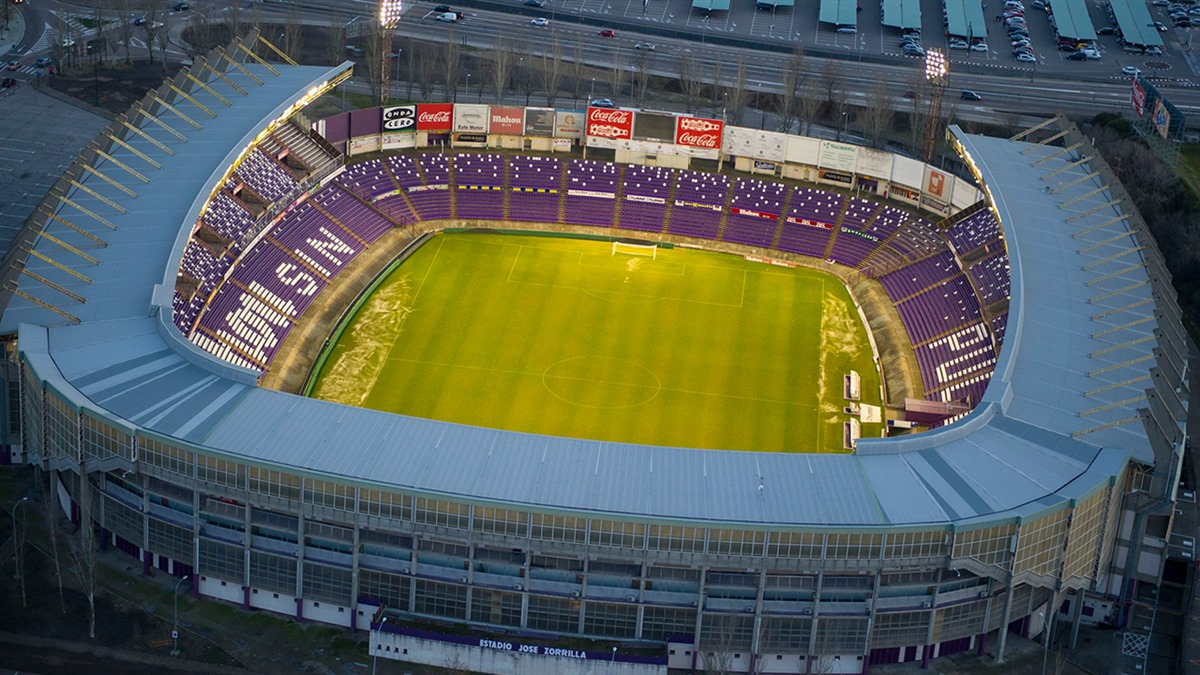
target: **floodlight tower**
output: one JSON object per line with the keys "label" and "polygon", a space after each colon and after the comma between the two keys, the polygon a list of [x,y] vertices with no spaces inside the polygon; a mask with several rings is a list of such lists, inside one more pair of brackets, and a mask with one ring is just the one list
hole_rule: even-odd
{"label": "floodlight tower", "polygon": [[379,41],[380,75],[380,105],[386,105],[390,98],[391,90],[391,67],[390,60],[392,53],[392,38],[401,17],[402,9],[402,0],[380,0],[379,7],[379,25],[380,37]]}
{"label": "floodlight tower", "polygon": [[944,52],[936,48],[930,48],[925,51],[925,77],[930,89],[930,103],[924,131],[924,149],[923,158],[926,163],[931,163],[940,126],[940,122],[942,99],[948,84],[948,63]]}

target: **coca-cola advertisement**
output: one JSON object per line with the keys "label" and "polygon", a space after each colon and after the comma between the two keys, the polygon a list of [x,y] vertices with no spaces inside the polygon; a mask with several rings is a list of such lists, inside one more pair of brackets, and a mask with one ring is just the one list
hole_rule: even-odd
{"label": "coca-cola advertisement", "polygon": [[724,123],[718,120],[681,116],[676,119],[675,144],[715,150],[721,148],[723,127]]}
{"label": "coca-cola advertisement", "polygon": [[612,139],[632,139],[633,112],[628,110],[588,107],[586,131],[588,136],[593,136]]}
{"label": "coca-cola advertisement", "polygon": [[417,131],[440,132],[449,132],[453,125],[453,103],[440,103],[436,104],[418,104]]}
{"label": "coca-cola advertisement", "polygon": [[489,134],[522,135],[525,125],[525,112],[523,108],[517,107],[505,107],[491,106],[490,111]]}
{"label": "coca-cola advertisement", "polygon": [[383,128],[385,132],[412,132],[416,130],[416,125],[417,109],[415,105],[405,105],[407,106],[387,107],[382,109],[383,119]]}

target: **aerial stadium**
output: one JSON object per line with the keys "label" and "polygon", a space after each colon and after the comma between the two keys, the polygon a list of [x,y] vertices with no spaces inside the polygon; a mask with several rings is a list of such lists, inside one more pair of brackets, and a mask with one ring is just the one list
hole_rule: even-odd
{"label": "aerial stadium", "polygon": [[[351,63],[330,69],[267,61],[255,34],[207,55],[112,123],[64,173],[21,233],[7,261],[1,332],[16,335],[21,436],[7,460],[39,467],[68,516],[151,569],[193,579],[193,595],[370,633],[372,654],[407,659],[437,643],[490,672],[647,672],[676,668],[731,672],[866,672],[876,663],[921,662],[968,650],[1004,657],[1007,633],[1040,634],[1049,622],[1121,624],[1138,585],[1160,583],[1184,447],[1190,345],[1160,253],[1123,188],[1073,124],[1057,117],[1008,139],[948,131],[966,169],[960,177],[909,158],[847,144],[726,126],[721,121],[638,111],[529,109],[438,103],[368,110],[310,121],[305,106],[349,77]],[[596,350],[584,368],[541,376],[551,398],[505,415],[488,415],[520,385],[516,378],[485,404],[486,382],[420,384],[437,369],[421,368],[391,399],[456,398],[465,417],[371,402],[365,382],[357,401],[321,395],[325,375],[363,349],[347,337],[400,316],[406,355],[438,342],[437,362],[491,341],[477,359],[528,358],[531,374],[573,357],[541,343],[514,356],[522,343],[567,335],[566,322],[600,333],[599,318],[572,296],[548,313],[520,306],[471,335],[494,284],[514,278],[604,300],[650,297],[676,324],[623,303],[633,326],[662,321],[618,356]],[[801,375],[800,398],[760,410],[716,387],[768,381],[788,352],[819,352],[822,330],[764,321],[763,331],[784,330],[782,344],[721,342],[670,372],[660,351],[636,360],[641,343],[690,344],[662,326],[716,331],[660,299],[725,307],[759,294],[782,313],[826,311],[733,283],[772,270],[792,289],[819,274],[864,342],[853,359]],[[481,275],[431,292],[441,306],[486,297],[466,314],[441,317],[417,300],[371,308],[395,276],[436,267],[423,257],[455,241],[543,256],[485,276],[495,257],[445,266]],[[792,431],[790,423],[815,387],[836,405],[819,432]],[[730,372],[717,382],[691,383],[696,399],[673,395],[708,362]],[[635,416],[649,383],[680,404]],[[551,324],[510,343],[495,332],[514,321]],[[552,397],[589,425],[559,427]],[[740,425],[738,409],[766,431],[719,435]],[[437,624],[467,624],[475,638],[430,630]],[[674,435],[670,427],[705,427],[711,413],[712,434]],[[724,395],[733,401],[689,416],[689,408]],[[696,267],[710,275],[670,281]]]}

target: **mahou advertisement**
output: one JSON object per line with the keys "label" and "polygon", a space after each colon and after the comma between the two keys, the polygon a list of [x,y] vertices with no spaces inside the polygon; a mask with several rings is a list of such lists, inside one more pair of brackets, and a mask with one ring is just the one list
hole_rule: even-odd
{"label": "mahou advertisement", "polygon": [[452,129],[453,121],[453,103],[440,103],[438,104],[422,104],[418,105],[417,131],[438,132],[448,132]]}
{"label": "mahou advertisement", "polygon": [[676,122],[675,144],[715,150],[721,148],[723,125],[723,121],[682,116],[679,116]]}
{"label": "mahou advertisement", "polygon": [[489,133],[493,134],[522,135],[525,127],[525,112],[523,108],[515,107],[503,107],[493,106],[490,108]]}
{"label": "mahou advertisement", "polygon": [[612,139],[632,139],[633,111],[601,108],[588,107],[586,135]]}

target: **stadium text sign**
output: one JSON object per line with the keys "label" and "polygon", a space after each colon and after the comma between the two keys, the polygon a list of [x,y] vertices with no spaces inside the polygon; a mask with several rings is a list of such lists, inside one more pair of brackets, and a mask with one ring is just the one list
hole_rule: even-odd
{"label": "stadium text sign", "polygon": [[525,128],[525,117],[523,108],[513,107],[500,107],[494,106],[490,108],[489,133],[495,134],[521,135]]}
{"label": "stadium text sign", "polygon": [[543,646],[485,639],[479,639],[479,646],[484,648],[523,653],[572,658],[587,659],[587,653],[583,651],[561,648]]}
{"label": "stadium text sign", "polygon": [[723,126],[723,121],[690,117],[679,116],[676,123],[675,144],[710,149],[719,149],[721,145]]}
{"label": "stadium text sign", "polygon": [[1145,89],[1137,77],[1132,80],[1131,93],[1131,103],[1136,114],[1140,118],[1144,116],[1147,96]]}
{"label": "stadium text sign", "polygon": [[633,115],[632,111],[603,108],[594,108],[588,107],[586,135],[614,139],[632,139]]}
{"label": "stadium text sign", "polygon": [[390,107],[383,109],[383,125],[384,131],[391,132],[391,131],[412,132],[416,130],[417,107],[413,105]]}
{"label": "stadium text sign", "polygon": [[449,104],[422,104],[418,105],[417,131],[449,132],[453,125],[453,103]]}

